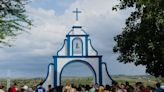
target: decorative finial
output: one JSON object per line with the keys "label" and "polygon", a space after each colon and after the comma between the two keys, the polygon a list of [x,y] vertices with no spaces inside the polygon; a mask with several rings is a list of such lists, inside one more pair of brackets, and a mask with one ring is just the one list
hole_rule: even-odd
{"label": "decorative finial", "polygon": [[81,12],[80,10],[79,12],[77,7],[75,12],[74,10],[73,13],[76,13],[76,21],[78,21],[78,13],[82,13]]}

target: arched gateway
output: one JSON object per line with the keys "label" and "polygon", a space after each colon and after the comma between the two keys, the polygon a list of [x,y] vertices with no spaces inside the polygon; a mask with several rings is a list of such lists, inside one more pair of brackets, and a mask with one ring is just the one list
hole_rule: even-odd
{"label": "arched gateway", "polygon": [[[83,63],[83,65],[85,65],[89,67],[93,73],[94,77],[94,82],[105,85],[107,84],[111,85],[112,80],[113,81],[108,72],[107,67],[105,62],[102,62],[102,55],[99,55],[98,53],[93,47],[91,43],[91,39],[89,38],[89,34],[86,33],[82,28],[82,26],[77,23],[76,24],[72,26],[72,28],[68,34],[67,33],[66,38],[62,47],[53,58],[54,59],[54,63],[49,64],[48,69],[48,71],[46,79],[44,81],[43,86],[46,87],[51,84],[51,85],[55,86],[59,86],[61,83],[61,75],[64,68],[66,66],[72,63],[77,62]],[[77,10],[73,12],[78,13],[79,13],[77,8]],[[76,19],[78,22],[78,15]]]}
{"label": "arched gateway", "polygon": [[[96,73],[93,67],[91,66],[93,65],[89,65],[91,64],[86,61],[80,60],[74,60],[72,61],[71,61],[66,64],[65,64],[60,73],[60,85],[61,83],[61,79],[62,75],[61,77],[63,71],[65,67],[73,63],[83,63],[80,65],[85,65],[86,66],[90,69],[93,74],[92,78],[93,77],[94,78],[94,82],[97,83],[97,79],[96,81],[97,78]],[[86,72],[85,70],[84,72]]]}

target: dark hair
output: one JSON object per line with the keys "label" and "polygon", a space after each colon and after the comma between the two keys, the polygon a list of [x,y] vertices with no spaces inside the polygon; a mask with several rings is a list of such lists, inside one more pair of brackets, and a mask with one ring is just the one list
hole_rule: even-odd
{"label": "dark hair", "polygon": [[41,86],[44,84],[42,82],[38,84]]}
{"label": "dark hair", "polygon": [[127,85],[129,85],[129,82],[127,81],[124,83]]}
{"label": "dark hair", "polygon": [[2,85],[1,84],[0,89],[3,89],[5,87]]}
{"label": "dark hair", "polygon": [[51,85],[48,85],[48,88],[51,88]]}
{"label": "dark hair", "polygon": [[15,86],[18,84],[14,83]]}
{"label": "dark hair", "polygon": [[156,83],[156,87],[160,88],[158,87],[160,87],[160,83]]}

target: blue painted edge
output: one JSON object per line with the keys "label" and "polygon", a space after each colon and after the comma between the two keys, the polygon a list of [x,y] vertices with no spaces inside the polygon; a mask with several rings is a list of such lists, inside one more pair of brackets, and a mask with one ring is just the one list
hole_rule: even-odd
{"label": "blue painted edge", "polygon": [[70,56],[70,37],[68,37],[67,42],[67,55]]}
{"label": "blue painted edge", "polygon": [[85,36],[85,42],[86,52],[86,56],[88,56],[88,36]]}
{"label": "blue painted edge", "polygon": [[[43,80],[43,83],[45,83],[49,75],[50,64],[51,65],[55,65],[52,63],[51,62],[48,66],[46,78]],[[38,87],[40,85],[38,84],[36,87]]]}
{"label": "blue painted edge", "polygon": [[102,58],[103,57],[99,58],[99,84],[102,85],[102,68],[101,61],[102,63]]}
{"label": "blue painted edge", "polygon": [[82,28],[82,26],[74,26],[71,28]]}
{"label": "blue painted edge", "polygon": [[72,63],[78,62],[79,64],[79,62],[82,63],[83,63],[89,66],[89,67],[94,74],[95,78],[95,83],[97,83],[97,78],[96,73],[94,69],[91,64],[90,64],[87,62],[83,60],[73,60],[67,63],[63,66],[59,75],[61,76],[59,78],[60,82],[60,86],[61,84],[61,77],[63,71],[66,66]]}
{"label": "blue painted edge", "polygon": [[54,86],[57,86],[57,57],[53,57],[54,61]]}
{"label": "blue painted edge", "polygon": [[97,56],[52,56],[55,58],[101,58],[103,56],[101,55]]}
{"label": "blue painted edge", "polygon": [[98,51],[94,48],[92,44],[91,39],[88,39],[88,40],[90,43],[91,47],[96,53],[98,56]]}
{"label": "blue painted edge", "polygon": [[73,29],[72,29],[66,34],[69,35],[72,30],[73,32]]}
{"label": "blue painted edge", "polygon": [[[82,26],[73,26],[71,30],[67,33],[66,37],[69,36],[85,36],[86,35],[88,36],[90,35],[86,33],[88,32],[85,32],[82,28]],[[70,35],[71,32],[74,31],[74,28],[80,28],[82,32],[83,31],[85,34],[85,35]]]}
{"label": "blue painted edge", "polygon": [[74,45],[74,40],[78,39],[79,40],[81,41],[82,45],[82,57],[83,55],[83,42],[81,38],[77,37],[73,39],[72,42],[72,56],[74,56],[74,47],[73,43]]}
{"label": "blue painted edge", "polygon": [[62,48],[60,48],[57,52],[57,56],[59,52],[64,48],[65,44],[65,43],[67,40],[68,39],[64,39],[64,44],[63,42]]}
{"label": "blue painted edge", "polygon": [[108,71],[106,62],[104,62],[100,63],[105,65],[105,69],[108,76],[112,81],[116,81],[114,80],[113,80]]}
{"label": "blue painted edge", "polygon": [[86,35],[66,35],[66,37],[71,37],[69,36],[73,37],[82,36],[90,36],[88,34]]}

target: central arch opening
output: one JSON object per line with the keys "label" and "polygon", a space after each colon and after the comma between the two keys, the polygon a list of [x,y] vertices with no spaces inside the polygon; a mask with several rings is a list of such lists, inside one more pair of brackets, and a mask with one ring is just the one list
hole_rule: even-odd
{"label": "central arch opening", "polygon": [[91,66],[88,62],[79,60],[73,60],[75,61],[71,61],[65,65],[62,69],[61,73],[60,74],[60,85],[66,85],[66,83],[68,83],[76,85],[86,85],[92,83],[90,82],[96,83],[97,81],[95,70],[93,69],[92,64]]}

